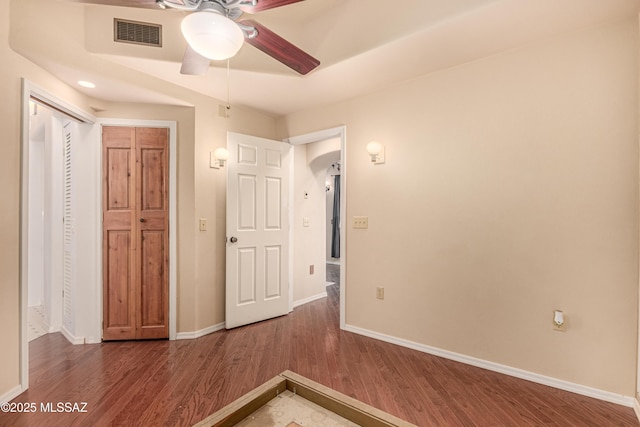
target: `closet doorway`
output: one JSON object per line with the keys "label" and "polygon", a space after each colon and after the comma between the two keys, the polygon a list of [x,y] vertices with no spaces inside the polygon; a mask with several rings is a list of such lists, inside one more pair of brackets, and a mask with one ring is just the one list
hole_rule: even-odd
{"label": "closet doorway", "polygon": [[[29,176],[28,201],[28,256],[26,260],[28,272],[28,340],[30,341],[48,333],[61,331],[63,316],[63,284],[67,270],[63,265],[63,247],[66,240],[65,235],[70,226],[69,217],[65,218],[64,213],[69,211],[62,206],[69,200],[64,197],[64,191],[68,188],[63,181],[63,177],[68,178],[63,172],[68,166],[65,161],[68,150],[63,149],[63,131],[71,125],[70,119],[44,105],[31,100],[29,104],[29,145],[28,172]],[[67,289],[67,297],[71,296]]]}

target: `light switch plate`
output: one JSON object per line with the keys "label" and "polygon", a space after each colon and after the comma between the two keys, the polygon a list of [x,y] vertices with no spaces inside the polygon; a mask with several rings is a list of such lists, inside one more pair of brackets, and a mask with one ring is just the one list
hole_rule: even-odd
{"label": "light switch plate", "polygon": [[199,221],[199,230],[202,231],[206,231],[207,229],[207,219],[205,218],[201,218]]}
{"label": "light switch plate", "polygon": [[368,227],[368,217],[366,216],[354,216],[353,219],[353,228],[356,229],[367,229]]}

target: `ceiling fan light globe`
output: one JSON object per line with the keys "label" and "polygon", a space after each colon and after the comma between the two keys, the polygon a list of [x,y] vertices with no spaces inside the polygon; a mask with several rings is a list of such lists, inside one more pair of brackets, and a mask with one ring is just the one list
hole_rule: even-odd
{"label": "ceiling fan light globe", "polygon": [[181,29],[184,37],[191,48],[201,55],[212,60],[223,60],[233,57],[240,49],[244,41],[244,35],[242,31],[236,23],[228,18],[217,13],[209,12],[196,12],[188,15],[182,20]]}

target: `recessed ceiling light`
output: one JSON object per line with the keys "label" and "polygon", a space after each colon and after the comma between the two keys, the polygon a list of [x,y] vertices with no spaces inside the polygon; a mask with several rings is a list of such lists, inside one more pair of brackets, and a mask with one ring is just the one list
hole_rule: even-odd
{"label": "recessed ceiling light", "polygon": [[82,80],[77,83],[81,86],[88,88],[94,88],[97,86],[93,83],[88,81],[82,81]]}

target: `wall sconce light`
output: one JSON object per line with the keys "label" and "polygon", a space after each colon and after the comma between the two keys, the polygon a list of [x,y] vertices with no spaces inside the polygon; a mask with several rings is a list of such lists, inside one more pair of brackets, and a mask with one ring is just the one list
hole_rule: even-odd
{"label": "wall sconce light", "polygon": [[553,330],[556,331],[562,332],[566,332],[567,328],[566,318],[565,317],[563,311],[559,310],[554,310],[553,325]]}
{"label": "wall sconce light", "polygon": [[367,144],[366,149],[369,154],[371,158],[371,162],[374,164],[381,164],[385,163],[385,151],[384,146],[380,143],[376,141],[372,141]]}
{"label": "wall sconce light", "polygon": [[210,167],[215,169],[219,169],[224,166],[227,160],[228,160],[229,154],[226,148],[221,147],[210,153]]}

